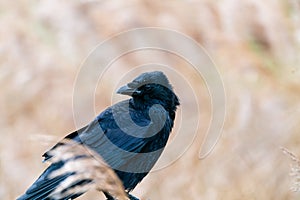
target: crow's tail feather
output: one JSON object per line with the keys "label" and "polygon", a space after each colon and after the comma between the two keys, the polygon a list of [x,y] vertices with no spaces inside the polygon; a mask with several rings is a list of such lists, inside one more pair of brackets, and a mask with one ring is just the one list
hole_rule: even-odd
{"label": "crow's tail feather", "polygon": [[[53,177],[49,175],[56,170],[60,169],[63,165],[65,163],[61,162],[57,162],[50,165],[34,183],[30,187],[26,192],[24,195],[20,196],[17,200],[49,200],[53,199],[49,196],[64,180],[71,175],[73,174],[71,173],[67,173],[59,176]],[[68,199],[73,198],[75,197],[68,197]],[[79,196],[78,193],[77,196]]]}

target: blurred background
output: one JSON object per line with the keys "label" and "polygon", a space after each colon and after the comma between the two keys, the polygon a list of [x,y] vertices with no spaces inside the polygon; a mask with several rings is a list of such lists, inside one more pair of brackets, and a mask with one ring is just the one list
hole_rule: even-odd
{"label": "blurred background", "polygon": [[[300,199],[300,194],[291,191],[290,187],[295,186],[293,177],[289,176],[291,160],[281,152],[280,147],[285,147],[300,157],[300,67],[300,0],[218,0],[134,1],[52,0],[8,1],[0,0],[0,7],[0,134],[0,199],[14,199],[25,191],[48,164],[42,163],[41,155],[58,140],[78,127],[74,123],[72,102],[74,85],[80,66],[97,44],[116,34],[129,29],[148,26],[166,28],[178,31],[192,38],[205,48],[215,63],[223,80],[226,93],[226,117],[222,135],[216,147],[210,156],[202,160],[198,159],[200,148],[209,125],[211,114],[210,99],[204,81],[195,77],[193,68],[179,59],[162,52],[158,54],[162,60],[167,60],[189,83],[195,91],[195,95],[200,103],[199,126],[197,130],[188,127],[181,127],[188,133],[197,131],[197,137],[181,157],[171,165],[161,170],[151,173],[136,188],[133,193],[142,199],[161,200],[203,199],[207,200],[264,199]],[[95,93],[95,109],[97,113],[113,103],[115,89],[124,73],[130,71],[132,67],[143,63],[148,54],[136,53],[123,58],[112,67]],[[175,81],[177,77],[170,75],[170,79],[183,104],[177,113],[192,112],[196,111],[184,84]],[[93,190],[78,199],[102,199],[102,195]],[[178,117],[174,132],[179,129],[183,117]],[[82,115],[82,120],[87,122],[93,119]],[[83,95],[80,100],[84,106],[86,100]],[[118,49],[117,44],[112,47]]]}

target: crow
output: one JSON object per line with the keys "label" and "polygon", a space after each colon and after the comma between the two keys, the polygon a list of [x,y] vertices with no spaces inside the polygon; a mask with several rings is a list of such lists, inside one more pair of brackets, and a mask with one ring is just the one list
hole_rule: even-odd
{"label": "crow", "polygon": [[[131,82],[120,88],[116,93],[130,96],[130,98],[115,104],[105,110],[86,126],[66,136],[64,140],[71,140],[98,154],[116,174],[121,181],[130,200],[137,199],[137,198],[129,194],[142,180],[150,171],[160,156],[167,142],[174,123],[177,106],[181,105],[177,96],[174,92],[173,88],[165,74],[162,71],[144,72]],[[76,170],[66,170],[58,176],[53,176],[56,172],[61,170],[70,160],[54,159],[52,151],[66,143],[60,142],[43,154],[44,161],[50,161],[51,164],[18,200],[36,200],[40,199],[51,200],[63,200],[74,199],[83,194],[87,190],[74,190],[74,188],[84,187],[92,182],[96,182],[90,177],[77,179],[67,186],[63,183],[71,177],[76,176]],[[115,199],[111,193],[104,188],[101,189],[97,188],[103,192],[108,200],[113,200]],[[79,156],[72,157],[72,162],[76,162],[76,159],[83,156]],[[57,195],[57,188],[65,188],[60,190],[61,194]]]}

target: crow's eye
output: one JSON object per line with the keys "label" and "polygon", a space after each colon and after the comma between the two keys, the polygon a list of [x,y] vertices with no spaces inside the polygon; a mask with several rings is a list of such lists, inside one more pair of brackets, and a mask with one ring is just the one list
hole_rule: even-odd
{"label": "crow's eye", "polygon": [[151,86],[149,85],[145,85],[144,88],[147,92],[148,91],[151,89]]}

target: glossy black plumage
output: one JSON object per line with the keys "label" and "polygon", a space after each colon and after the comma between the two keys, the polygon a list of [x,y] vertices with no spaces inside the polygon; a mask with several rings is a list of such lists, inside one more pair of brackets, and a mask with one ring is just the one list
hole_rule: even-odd
{"label": "glossy black plumage", "polygon": [[[67,139],[73,140],[97,152],[103,159],[115,172],[123,183],[125,190],[129,192],[134,189],[139,182],[147,175],[161,154],[166,144],[174,123],[176,107],[179,105],[178,99],[165,75],[162,72],[156,71],[142,74],[132,81],[118,90],[118,93],[131,96],[132,98],[118,103],[106,109],[88,125],[66,136]],[[64,160],[50,165],[38,179],[33,184],[19,200],[32,199],[52,199],[51,194],[60,184],[66,178],[73,175],[74,172],[66,173],[59,177],[49,178],[49,174],[54,171],[60,169],[64,164]],[[73,199],[82,194],[80,193],[74,193],[66,199]],[[80,180],[77,185],[83,185],[92,180]],[[46,161],[51,158],[50,154],[46,152],[44,155]],[[108,199],[113,199],[109,194],[105,193]],[[59,143],[51,149],[63,144]],[[129,198],[134,199],[134,197]]]}

